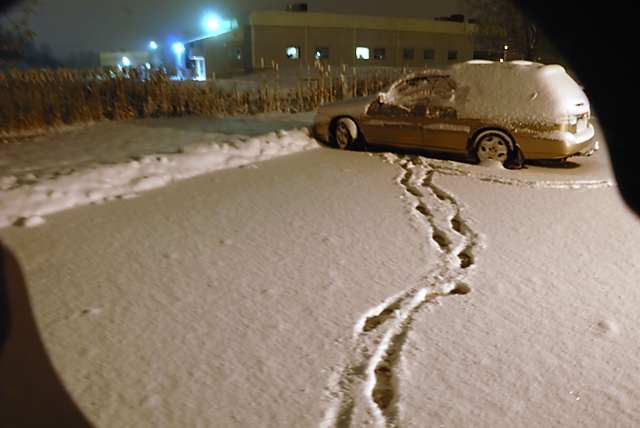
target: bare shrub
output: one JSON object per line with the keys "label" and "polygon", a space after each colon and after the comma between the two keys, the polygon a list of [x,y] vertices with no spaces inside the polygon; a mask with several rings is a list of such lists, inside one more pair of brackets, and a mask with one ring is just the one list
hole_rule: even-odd
{"label": "bare shrub", "polygon": [[379,90],[399,77],[401,72],[397,70],[368,70],[364,72],[351,69],[344,65],[335,71],[317,61],[313,69],[309,66],[305,73],[299,71],[295,85],[284,87],[278,65],[274,63],[275,77],[272,82],[265,75],[262,87],[248,89],[235,85],[230,88],[215,80],[203,82],[189,81],[174,81],[166,70],[131,69],[119,72],[64,70],[11,70],[0,74],[0,132],[4,134],[35,131],[48,128],[79,123],[136,118],[193,115],[244,115],[278,111],[283,112],[297,112],[312,111],[323,103],[369,94]]}

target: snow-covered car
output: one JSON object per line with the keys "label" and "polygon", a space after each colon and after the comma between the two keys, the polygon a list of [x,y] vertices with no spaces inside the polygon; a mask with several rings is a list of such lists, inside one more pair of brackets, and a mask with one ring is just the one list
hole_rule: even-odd
{"label": "snow-covered car", "polygon": [[363,145],[380,145],[470,155],[478,161],[486,159],[501,161],[507,167],[520,165],[524,159],[564,159],[576,155],[588,155],[597,149],[597,142],[593,142],[594,128],[590,121],[590,105],[587,97],[579,85],[558,65],[547,65],[526,61],[498,62],[475,60],[454,65],[444,70],[425,70],[408,76],[394,83],[389,89],[370,96],[326,104],[320,107],[314,121],[314,138],[344,149],[351,149]]}

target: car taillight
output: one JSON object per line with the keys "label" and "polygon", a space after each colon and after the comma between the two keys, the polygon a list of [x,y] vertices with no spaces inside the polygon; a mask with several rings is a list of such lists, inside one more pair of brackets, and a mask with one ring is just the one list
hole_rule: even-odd
{"label": "car taillight", "polygon": [[559,130],[565,132],[575,133],[587,128],[589,121],[589,112],[576,116],[571,116],[567,118],[567,122],[558,125],[557,128]]}

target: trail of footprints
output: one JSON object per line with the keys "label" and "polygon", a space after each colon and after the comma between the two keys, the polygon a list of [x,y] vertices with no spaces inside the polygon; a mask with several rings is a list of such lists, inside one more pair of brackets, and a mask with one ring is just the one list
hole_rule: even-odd
{"label": "trail of footprints", "polygon": [[[466,269],[474,264],[472,249],[476,242],[476,237],[460,215],[460,209],[454,197],[432,183],[435,170],[427,170],[425,178],[421,177],[425,165],[416,165],[406,159],[401,164],[406,171],[400,182],[407,192],[418,201],[415,210],[425,218],[433,231],[432,238],[445,254],[456,252],[461,268]],[[436,211],[429,211],[429,206],[436,207]],[[445,209],[448,202],[450,209]],[[440,201],[434,201],[432,197],[436,198]]]}
{"label": "trail of footprints", "polygon": [[423,306],[443,296],[469,293],[471,288],[463,281],[476,263],[475,252],[479,245],[479,238],[465,220],[459,204],[455,197],[433,183],[435,171],[421,157],[415,156],[393,157],[393,162],[403,169],[398,181],[405,191],[405,198],[413,208],[412,214],[417,228],[428,236],[438,258],[435,269],[424,275],[422,283],[407,289],[370,311],[355,328],[355,344],[348,363],[330,389],[331,404],[321,426],[339,428],[356,427],[372,423],[379,427],[396,427],[399,420],[398,402],[399,392],[398,368],[402,350],[415,315]]}

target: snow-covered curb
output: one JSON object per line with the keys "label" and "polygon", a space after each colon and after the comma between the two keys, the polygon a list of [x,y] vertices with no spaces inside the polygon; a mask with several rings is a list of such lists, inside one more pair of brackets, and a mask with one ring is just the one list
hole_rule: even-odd
{"label": "snow-covered curb", "polygon": [[319,147],[318,143],[310,136],[310,129],[304,127],[289,131],[282,130],[257,137],[238,138],[230,141],[215,141],[205,144],[195,144],[183,147],[176,154],[160,155],[149,155],[124,163],[112,165],[102,165],[11,189],[0,191],[0,228],[14,224],[29,227],[43,223],[42,216],[78,206],[121,198],[134,197],[140,192],[161,187],[173,182],[216,170],[237,167],[289,154]]}

